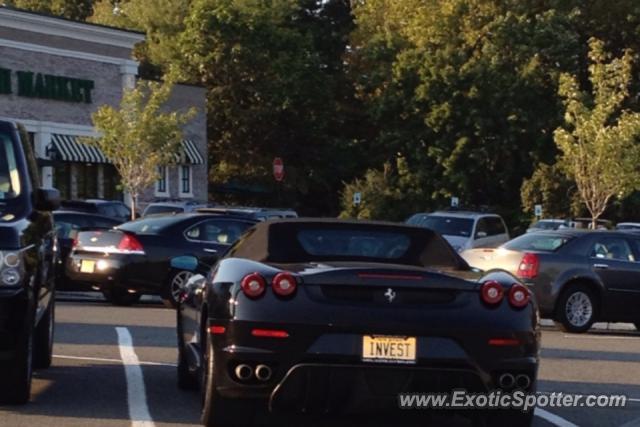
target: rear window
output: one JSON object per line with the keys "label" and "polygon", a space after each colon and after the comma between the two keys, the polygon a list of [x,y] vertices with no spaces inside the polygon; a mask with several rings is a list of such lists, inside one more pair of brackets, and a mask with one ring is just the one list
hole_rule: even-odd
{"label": "rear window", "polygon": [[400,259],[406,254],[411,242],[410,238],[405,234],[376,231],[316,229],[307,229],[298,232],[297,239],[305,251],[313,256],[330,257],[362,257],[384,259]]}
{"label": "rear window", "polygon": [[144,215],[171,214],[176,213],[180,213],[185,212],[183,208],[175,206],[158,205],[148,206],[144,213]]}
{"label": "rear window", "polygon": [[117,227],[119,229],[139,234],[157,234],[166,228],[174,224],[179,220],[172,216],[145,218],[125,223]]}
{"label": "rear window", "polygon": [[54,224],[58,238],[74,238],[78,231],[92,229],[109,229],[119,224],[118,221],[111,220],[102,218],[98,218],[90,216],[58,214],[54,214]]}
{"label": "rear window", "polygon": [[544,221],[539,221],[534,224],[531,228],[533,228],[545,230],[555,230],[559,228],[563,223],[554,221],[546,221],[542,220]]}
{"label": "rear window", "polygon": [[429,215],[423,215],[421,216],[415,216],[406,221],[410,224],[419,226],[431,229],[442,235],[470,237],[471,235],[474,223],[474,219],[453,217]]}
{"label": "rear window", "polygon": [[556,234],[547,234],[529,233],[516,238],[504,244],[502,247],[509,250],[522,251],[533,250],[547,252],[553,252],[566,244],[570,240],[574,237],[571,236]]}

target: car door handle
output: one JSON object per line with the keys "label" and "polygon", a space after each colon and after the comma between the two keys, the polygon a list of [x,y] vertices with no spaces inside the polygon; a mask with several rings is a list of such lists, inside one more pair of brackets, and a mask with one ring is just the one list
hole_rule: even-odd
{"label": "car door handle", "polygon": [[596,269],[607,269],[610,267],[606,264],[595,264],[592,266]]}
{"label": "car door handle", "polygon": [[204,248],[203,250],[208,253],[218,253],[218,250],[211,248]]}

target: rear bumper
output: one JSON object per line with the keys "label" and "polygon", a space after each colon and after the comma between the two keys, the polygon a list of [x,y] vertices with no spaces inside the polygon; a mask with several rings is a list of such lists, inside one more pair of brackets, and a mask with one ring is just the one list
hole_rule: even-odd
{"label": "rear bumper", "polygon": [[[483,337],[474,337],[472,331],[466,339],[451,338],[438,334],[417,336],[416,360],[414,364],[395,364],[366,362],[362,360],[362,333],[322,333],[318,327],[299,325],[289,328],[290,337],[284,339],[251,337],[251,328],[277,328],[272,324],[232,321],[226,325],[226,335],[213,335],[217,390],[223,396],[235,398],[249,398],[267,401],[272,411],[307,413],[352,413],[393,410],[398,408],[398,393],[450,392],[456,389],[481,392],[498,388],[497,379],[502,373],[525,374],[535,381],[538,367],[537,348],[537,335],[535,331],[515,333],[524,344],[516,348],[490,348]],[[254,369],[261,364],[270,367],[273,373],[269,381],[260,381],[254,376],[249,380],[241,382],[235,374],[235,369],[243,363]]]}
{"label": "rear bumper", "polygon": [[[161,289],[161,284],[154,285],[140,280],[135,280],[134,268],[137,263],[144,261],[139,255],[115,254],[104,255],[99,253],[81,253],[70,255],[66,263],[65,270],[65,275],[74,286],[84,286],[89,287],[96,286],[103,290],[109,290],[115,288],[124,288],[142,293],[148,293],[150,294],[159,293]],[[96,263],[93,272],[82,272],[82,266],[83,261]]]}

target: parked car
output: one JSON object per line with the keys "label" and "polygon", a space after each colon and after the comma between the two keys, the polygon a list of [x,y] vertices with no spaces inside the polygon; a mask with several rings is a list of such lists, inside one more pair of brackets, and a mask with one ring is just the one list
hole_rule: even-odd
{"label": "parked car", "polygon": [[100,215],[115,219],[121,223],[126,222],[131,220],[131,211],[129,207],[121,201],[113,200],[91,199],[87,199],[85,200],[69,200],[61,202],[61,207],[65,210],[69,210],[94,214]]}
{"label": "parked car", "polygon": [[27,134],[22,130],[19,134],[14,123],[0,121],[0,310],[1,315],[0,328],[0,403],[21,404],[29,401],[33,369],[46,368],[51,365],[54,330],[55,301],[54,268],[57,254],[55,248],[55,235],[50,211],[57,208],[60,202],[58,190],[40,188],[36,163]]}
{"label": "parked car", "polygon": [[113,228],[121,223],[120,220],[98,215],[84,213],[82,212],[58,210],[53,212],[54,225],[56,230],[58,244],[59,254],[56,266],[56,286],[57,290],[73,291],[74,290],[91,290],[93,286],[89,283],[76,282],[66,277],[65,266],[67,260],[78,232],[92,230],[107,230]]}
{"label": "parked car", "polygon": [[563,329],[570,332],[586,332],[595,321],[622,322],[632,322],[640,329],[640,314],[637,309],[640,303],[640,234],[606,231],[584,231],[567,229],[563,230],[525,234],[495,249],[477,249],[465,251],[460,255],[472,266],[483,270],[504,269],[519,277],[534,293],[539,304],[541,315],[556,320]]}
{"label": "parked car", "polygon": [[[448,393],[457,388],[480,392],[493,389],[534,391],[538,366],[539,332],[536,307],[526,287],[507,272],[476,274],[441,237],[429,229],[386,223],[306,219],[285,219],[259,223],[226,253],[211,272],[192,277],[178,310],[178,386],[185,388],[203,386],[202,422],[206,426],[250,425],[253,415],[273,412],[338,413],[356,410],[367,412],[397,409],[397,394],[410,391]],[[530,425],[532,411],[496,410],[486,412],[490,425]],[[310,391],[330,400],[308,398]],[[191,267],[197,272],[198,260],[191,256]],[[368,380],[383,387],[362,385]],[[396,380],[375,383],[375,378]],[[408,413],[399,412],[395,421]]]}
{"label": "parked car", "polygon": [[621,222],[623,223],[618,223],[615,228],[617,230],[640,230],[640,223],[632,222]]}
{"label": "parked car", "polygon": [[[576,218],[572,220],[573,228],[582,229],[593,229],[593,223],[591,218]],[[596,229],[602,230],[609,229],[613,229],[613,225],[612,221],[604,219],[598,219],[596,222]]]}
{"label": "parked car", "polygon": [[203,201],[185,200],[177,199],[179,200],[166,199],[150,203],[146,207],[143,212],[142,217],[145,217],[151,215],[161,215],[194,212],[200,208],[211,206],[212,204]]}
{"label": "parked car", "polygon": [[250,218],[260,221],[271,219],[292,218],[297,218],[298,216],[294,210],[288,209],[269,208],[249,207],[225,206],[200,208],[196,211],[204,213],[210,213],[227,214]]}
{"label": "parked car", "polygon": [[418,213],[409,218],[406,223],[412,225],[429,228],[440,234],[459,252],[467,249],[481,247],[496,247],[509,240],[509,234],[503,219],[498,214],[461,211],[441,211],[432,213]]}
{"label": "parked car", "polygon": [[567,220],[559,219],[541,219],[532,224],[526,231],[527,233],[541,231],[556,230],[562,228],[567,228],[571,227],[571,222]]}
{"label": "parked car", "polygon": [[99,288],[108,300],[117,305],[129,305],[137,302],[142,294],[160,295],[168,305],[176,305],[186,280],[191,276],[191,272],[172,269],[170,265],[171,258],[182,255],[192,255],[209,264],[214,262],[249,228],[257,221],[252,219],[229,215],[193,213],[175,214],[176,215],[151,216],[123,224],[111,230],[79,232],[73,249],[66,264],[66,274],[71,280],[91,284]]}

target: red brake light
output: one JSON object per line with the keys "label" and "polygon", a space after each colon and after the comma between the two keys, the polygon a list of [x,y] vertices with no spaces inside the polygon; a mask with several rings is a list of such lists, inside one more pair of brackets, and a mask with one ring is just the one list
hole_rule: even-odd
{"label": "red brake light", "polygon": [[209,332],[214,335],[218,335],[223,334],[226,332],[226,327],[224,326],[214,325],[209,327]]}
{"label": "red brake light", "polygon": [[260,274],[256,273],[251,273],[243,278],[241,282],[241,288],[246,296],[253,299],[261,296],[264,294],[266,287],[266,281]]}
{"label": "red brake light", "polygon": [[252,333],[252,335],[256,337],[275,338],[288,338],[289,336],[288,332],[281,330],[258,329],[253,329],[251,333]]}
{"label": "red brake light", "polygon": [[131,234],[124,234],[118,245],[118,249],[122,251],[131,252],[144,252],[143,246],[135,236]]}
{"label": "red brake light", "polygon": [[539,258],[536,254],[530,253],[525,253],[518,268],[517,275],[518,277],[526,279],[532,279],[537,277],[539,269]]}
{"label": "red brake light", "polygon": [[530,299],[530,293],[528,289],[523,285],[519,284],[515,284],[510,288],[508,296],[509,302],[512,306],[517,308],[521,308],[525,306],[529,303]]}
{"label": "red brake light", "polygon": [[500,303],[502,301],[504,294],[504,290],[501,284],[496,281],[491,280],[483,283],[480,290],[482,299],[486,304],[493,305]]}
{"label": "red brake light", "polygon": [[297,282],[295,277],[290,273],[286,272],[282,272],[277,274],[274,278],[272,282],[272,288],[275,294],[282,296],[288,296],[293,294],[296,290],[297,286]]}
{"label": "red brake light", "polygon": [[493,338],[489,339],[488,344],[492,346],[516,346],[520,345],[520,341],[518,339],[506,338]]}

